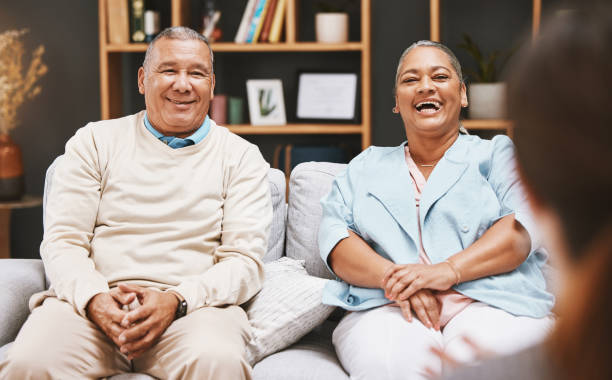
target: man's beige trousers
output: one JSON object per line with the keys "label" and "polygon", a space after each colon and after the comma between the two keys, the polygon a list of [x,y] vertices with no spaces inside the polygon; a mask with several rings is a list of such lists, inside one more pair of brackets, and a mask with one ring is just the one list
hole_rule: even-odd
{"label": "man's beige trousers", "polygon": [[77,314],[71,305],[55,298],[49,298],[40,306],[35,308],[23,326],[4,361],[0,362],[0,379],[67,379],[102,378],[126,372],[144,372],[159,379],[251,379],[251,369],[245,358],[245,348],[250,336],[250,327],[245,313],[240,307],[234,306],[223,308],[201,308],[172,323],[153,347],[140,357],[131,362],[122,355],[112,341],[91,322]]}

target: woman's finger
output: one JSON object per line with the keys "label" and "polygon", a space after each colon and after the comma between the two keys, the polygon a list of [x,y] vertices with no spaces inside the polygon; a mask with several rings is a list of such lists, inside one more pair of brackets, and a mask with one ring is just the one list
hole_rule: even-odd
{"label": "woman's finger", "polygon": [[426,290],[422,290],[417,292],[414,297],[419,297],[422,302],[430,320],[435,330],[440,330],[440,304],[435,296],[432,292]]}
{"label": "woman's finger", "polygon": [[[414,281],[417,276],[414,271],[406,269],[397,272],[391,279],[396,281],[392,284],[390,282],[387,292],[392,300],[397,300],[400,293],[410,284]],[[408,299],[407,298],[401,299],[403,300]]]}
{"label": "woman's finger", "polygon": [[410,301],[407,300],[397,304],[400,308],[404,317],[408,322],[412,322],[412,316],[411,305]]}
{"label": "woman's finger", "polygon": [[391,277],[395,272],[396,271],[401,268],[401,266],[394,264],[393,264],[388,267],[383,276],[381,283],[381,288],[385,288],[387,283]]}
{"label": "woman's finger", "polygon": [[428,328],[432,328],[433,326],[425,309],[425,307],[422,301],[417,297],[413,297],[409,300],[411,301],[412,309],[416,315],[419,320]]}

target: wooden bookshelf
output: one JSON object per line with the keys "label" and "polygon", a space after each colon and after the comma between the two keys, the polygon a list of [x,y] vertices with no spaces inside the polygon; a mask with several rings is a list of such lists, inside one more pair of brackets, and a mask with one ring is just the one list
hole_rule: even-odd
{"label": "wooden bookshelf", "polygon": [[[299,20],[297,0],[287,0],[285,19],[285,41],[273,43],[240,44],[225,42],[211,44],[214,53],[264,53],[287,52],[305,53],[312,52],[360,52],[360,91],[361,107],[355,107],[361,110],[361,124],[289,124],[282,126],[227,125],[234,133],[245,135],[344,134],[360,135],[363,150],[371,144],[371,69],[370,14],[371,0],[361,0],[360,9],[360,20],[361,36],[360,41],[337,44],[328,44],[300,41],[297,27]],[[120,117],[126,113],[122,109],[122,89],[121,54],[146,52],[147,44],[141,43],[109,44],[107,33],[106,0],[98,0],[99,21],[100,81],[101,103],[101,119]],[[189,25],[189,0],[171,0],[171,26]],[[298,54],[295,61],[299,60]]]}
{"label": "wooden bookshelf", "polygon": [[[463,126],[469,130],[496,130],[505,131],[508,136],[512,138],[514,132],[512,123],[510,120],[488,119],[469,119],[462,121]],[[441,10],[440,0],[430,0],[430,40],[440,42],[441,36],[440,16]],[[532,37],[535,38],[539,32],[542,4],[542,0],[532,0]]]}

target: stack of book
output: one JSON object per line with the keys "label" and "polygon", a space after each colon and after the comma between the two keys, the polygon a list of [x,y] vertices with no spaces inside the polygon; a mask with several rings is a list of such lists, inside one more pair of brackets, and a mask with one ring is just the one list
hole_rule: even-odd
{"label": "stack of book", "polygon": [[287,0],[249,0],[246,6],[236,35],[234,41],[237,43],[252,43],[265,42],[276,43],[280,41],[283,25]]}

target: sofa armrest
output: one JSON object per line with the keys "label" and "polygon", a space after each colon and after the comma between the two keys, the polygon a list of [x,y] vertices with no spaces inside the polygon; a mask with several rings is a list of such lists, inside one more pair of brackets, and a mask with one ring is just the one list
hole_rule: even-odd
{"label": "sofa armrest", "polygon": [[0,347],[14,340],[19,330],[29,315],[28,303],[30,296],[37,292],[45,290],[45,274],[43,264],[41,260],[28,259],[0,259],[0,322]]}

